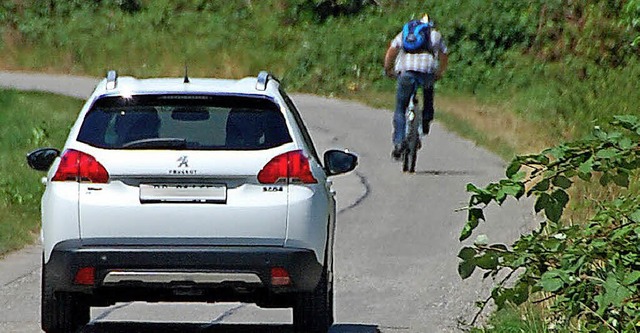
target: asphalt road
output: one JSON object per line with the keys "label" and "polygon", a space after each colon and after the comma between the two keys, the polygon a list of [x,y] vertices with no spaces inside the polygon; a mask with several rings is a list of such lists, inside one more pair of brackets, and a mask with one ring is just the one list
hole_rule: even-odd
{"label": "asphalt road", "polygon": [[[415,174],[402,174],[401,165],[390,158],[391,113],[387,110],[373,109],[358,103],[305,95],[293,95],[320,153],[330,148],[348,148],[360,155],[360,164],[355,173],[334,178],[334,186],[338,194],[339,213],[336,239],[335,324],[329,332],[371,333],[376,332],[456,332],[459,320],[469,320],[475,312],[474,302],[486,296],[490,289],[490,281],[482,281],[477,272],[471,279],[462,281],[457,274],[457,253],[461,246],[457,239],[465,218],[465,213],[455,211],[469,200],[464,186],[470,182],[481,185],[502,177],[505,164],[500,158],[447,131],[436,122],[419,155]],[[92,309],[92,320],[81,332],[281,332],[292,332],[290,309],[263,310],[248,304],[164,304],[124,303],[112,307]],[[0,332],[39,332],[40,247],[36,244],[0,260]],[[83,98],[88,97],[98,80],[93,78],[0,72],[0,87],[53,92]],[[500,209],[488,211],[489,223],[481,227],[492,241],[512,241],[533,222],[531,203],[510,202]],[[39,181],[41,175],[34,172],[33,179],[24,181]]]}

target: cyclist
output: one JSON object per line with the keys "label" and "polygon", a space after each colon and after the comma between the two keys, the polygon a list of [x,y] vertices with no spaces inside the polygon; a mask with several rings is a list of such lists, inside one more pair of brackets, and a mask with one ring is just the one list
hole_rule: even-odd
{"label": "cyclist", "polygon": [[[392,153],[393,158],[399,159],[404,148],[402,144],[405,136],[405,112],[415,84],[423,89],[424,102],[422,126],[424,134],[428,134],[431,122],[434,117],[433,99],[434,95],[434,83],[442,77],[448,65],[448,50],[439,31],[436,30],[434,23],[426,13],[419,22],[430,26],[430,49],[413,52],[406,51],[403,45],[404,40],[402,31],[393,39],[385,55],[384,64],[385,74],[390,77],[397,77],[397,85],[396,106],[393,118],[394,129],[392,138],[394,147]],[[403,30],[407,30],[406,25]]]}

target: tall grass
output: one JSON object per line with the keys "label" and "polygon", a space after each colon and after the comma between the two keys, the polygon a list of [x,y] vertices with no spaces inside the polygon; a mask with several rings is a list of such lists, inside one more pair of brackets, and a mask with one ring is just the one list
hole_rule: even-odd
{"label": "tall grass", "polygon": [[492,315],[485,327],[470,330],[473,333],[545,333],[551,332],[564,333],[570,333],[567,329],[551,326],[544,321],[542,312],[539,307],[530,305],[522,307],[508,307]]}
{"label": "tall grass", "polygon": [[81,101],[65,97],[36,93],[24,93],[0,90],[0,254],[19,248],[32,241],[40,226],[39,201],[44,188],[39,179],[44,175],[28,168],[25,157],[28,152],[39,147],[54,147],[61,148],[72,123],[81,107]]}

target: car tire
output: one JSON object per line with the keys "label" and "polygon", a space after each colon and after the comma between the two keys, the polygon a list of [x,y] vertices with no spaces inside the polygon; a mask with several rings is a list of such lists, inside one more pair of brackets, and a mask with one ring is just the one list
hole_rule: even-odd
{"label": "car tire", "polygon": [[54,293],[54,292],[47,280],[46,271],[43,266],[42,277],[41,312],[41,326],[44,331],[48,333],[66,333],[75,332],[90,321],[90,306],[77,295],[70,293]]}
{"label": "car tire", "polygon": [[333,305],[333,280],[331,275],[325,268],[324,272],[317,286],[313,292],[299,294],[293,308],[293,325],[296,332],[303,333],[326,333],[334,322]]}

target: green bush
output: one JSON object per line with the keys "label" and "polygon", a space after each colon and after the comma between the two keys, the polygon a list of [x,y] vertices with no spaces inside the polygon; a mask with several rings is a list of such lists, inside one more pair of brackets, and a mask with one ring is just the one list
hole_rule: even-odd
{"label": "green bush", "polygon": [[466,189],[472,193],[468,208],[468,219],[459,240],[468,239],[480,223],[485,221],[484,209],[493,202],[501,206],[509,197],[519,199],[525,195],[535,197],[535,212],[543,214],[546,219],[529,234],[522,235],[511,247],[504,244],[490,244],[486,235],[479,235],[472,246],[464,247],[459,254],[459,273],[465,279],[477,269],[485,271],[484,277],[493,277],[497,284],[488,298],[479,304],[483,308],[492,299],[500,310],[508,304],[520,305],[532,299],[551,301],[550,323],[554,326],[582,332],[637,332],[637,325],[640,321],[640,250],[640,198],[633,192],[617,192],[616,197],[608,201],[592,202],[597,211],[588,221],[576,223],[562,218],[570,198],[568,191],[577,181],[596,182],[605,187],[615,186],[629,189],[632,180],[637,179],[640,162],[640,119],[636,116],[616,116],[611,129],[605,130],[596,127],[588,138],[563,144],[546,150],[539,154],[516,157],[506,170],[507,178],[480,188],[470,183]]}

